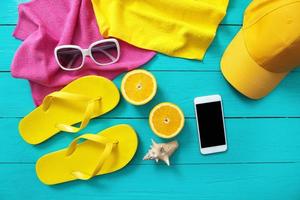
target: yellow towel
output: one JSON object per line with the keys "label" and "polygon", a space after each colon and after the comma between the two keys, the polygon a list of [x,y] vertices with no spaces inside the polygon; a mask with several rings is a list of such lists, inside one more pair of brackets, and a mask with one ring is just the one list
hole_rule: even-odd
{"label": "yellow towel", "polygon": [[229,0],[92,0],[94,10],[101,34],[105,37],[115,37],[141,48],[153,50],[172,56],[185,58],[202,60],[207,49],[215,36],[218,25],[226,14],[227,5]]}

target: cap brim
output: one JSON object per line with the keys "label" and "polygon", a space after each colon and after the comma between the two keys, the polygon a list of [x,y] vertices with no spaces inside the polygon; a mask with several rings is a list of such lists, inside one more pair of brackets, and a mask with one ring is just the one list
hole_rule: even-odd
{"label": "cap brim", "polygon": [[247,51],[243,37],[243,33],[241,30],[235,37],[227,48],[222,58],[221,63],[221,70],[224,76],[230,84],[240,92],[246,96],[253,99],[259,99],[265,96],[273,90],[288,73],[289,72],[279,73],[274,73],[267,70],[257,64],[252,58]]}

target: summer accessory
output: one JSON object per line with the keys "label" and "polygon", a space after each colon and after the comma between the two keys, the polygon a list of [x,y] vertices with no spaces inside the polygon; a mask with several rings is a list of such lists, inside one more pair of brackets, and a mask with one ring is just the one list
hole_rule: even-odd
{"label": "summer accessory", "polygon": [[[138,138],[133,128],[128,125],[123,124],[111,127],[102,131],[97,134],[85,134],[80,136],[73,140],[67,148],[54,152],[45,155],[38,160],[36,164],[36,172],[38,177],[44,184],[51,185],[80,179],[81,180],[87,180],[95,176],[111,173],[121,169],[128,164],[135,154],[138,144]],[[78,143],[82,139],[86,140],[80,143]]]}
{"label": "summer accessory", "polygon": [[129,72],[123,77],[121,85],[121,92],[126,101],[134,105],[143,105],[147,103],[152,100],[156,93],[157,89],[157,85],[155,77],[149,72],[145,70],[137,69],[139,70],[134,70],[130,72]]}
{"label": "summer accessory", "polygon": [[55,48],[55,55],[56,61],[61,68],[68,71],[77,70],[83,67],[85,61],[85,57],[88,56],[98,65],[109,65],[114,63],[118,61],[120,56],[120,49],[118,41],[115,39],[104,39],[91,44],[88,49],[83,49],[76,45],[62,45]]}
{"label": "summer accessory", "polygon": [[172,103],[166,102],[165,103],[161,103],[155,106],[150,113],[149,119],[149,123],[152,130],[157,136],[164,138],[170,138],[174,137],[179,134],[182,129],[184,126],[184,121],[185,121],[183,112],[181,110],[178,106]]}
{"label": "summer accessory", "polygon": [[230,84],[243,94],[252,99],[258,99],[263,97],[270,93],[290,71],[300,65],[300,58],[299,54],[300,50],[300,1],[294,0],[254,0],[246,10],[244,16],[244,25],[228,47],[223,56],[221,63],[221,67],[223,74]]}
{"label": "summer accessory", "polygon": [[[85,128],[91,119],[104,114],[115,108],[119,101],[120,96],[117,88],[112,81],[103,77],[90,75],[92,76],[82,77],[72,82],[59,91],[50,94],[46,96],[42,104],[22,119],[19,124],[19,130],[22,137],[25,141],[31,144],[38,144],[46,140],[61,131],[73,133]],[[72,126],[75,124],[80,122],[80,126]]]}
{"label": "summer accessory", "polygon": [[72,81],[78,78],[89,75],[99,75],[111,79],[122,73],[136,68],[148,62],[155,54],[154,52],[141,49],[119,40],[120,50],[120,57],[118,61],[111,64],[99,67],[90,56],[85,59],[84,66],[80,70],[71,72],[62,70],[57,63],[53,51],[58,46],[71,44],[77,45],[84,49],[89,47],[90,44],[103,38],[100,34],[90,0],[35,0],[19,5],[19,17],[17,25],[13,35],[18,39],[23,40],[23,42],[16,52],[11,67],[12,76],[19,78],[23,78],[29,80],[33,97],[36,105],[42,103],[44,97],[50,93],[60,89]]}
{"label": "summer accessory", "polygon": [[150,147],[150,149],[146,155],[144,156],[143,160],[155,160],[156,162],[156,163],[160,160],[164,161],[169,167],[170,165],[169,157],[174,153],[174,152],[178,147],[178,143],[177,141],[173,141],[168,143],[156,143],[152,138],[152,144]]}
{"label": "summer accessory", "polygon": [[138,0],[92,0],[94,10],[101,34],[105,37],[115,37],[134,45],[143,48],[153,50],[172,56],[193,59],[203,59],[204,55],[214,38],[219,24],[225,15],[229,0],[187,0],[183,1],[165,0],[156,1],[150,0],[136,1]]}

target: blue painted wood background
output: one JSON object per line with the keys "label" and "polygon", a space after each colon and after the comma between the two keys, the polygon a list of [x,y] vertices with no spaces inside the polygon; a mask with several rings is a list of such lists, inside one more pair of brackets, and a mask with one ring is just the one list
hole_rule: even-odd
{"label": "blue painted wood background", "polygon": [[[137,199],[228,199],[232,200],[257,199],[269,200],[280,199],[295,200],[300,198],[300,70],[295,70],[285,79],[274,92],[262,100],[258,101],[250,100],[242,96],[229,86],[220,73],[219,64],[223,51],[240,28],[242,23],[243,12],[251,0],[231,0],[227,15],[220,26],[216,37],[202,62],[173,58],[162,55],[158,55],[144,67],[155,75],[158,81],[159,89],[155,99],[147,105],[140,107],[135,107],[122,100],[118,107],[110,113],[98,119],[92,121],[86,129],[77,135],[86,132],[97,132],[114,124],[125,123],[131,124],[138,132],[140,140],[138,151],[133,161],[124,169],[116,173],[95,178],[87,182],[77,181],[50,187],[42,184],[37,178],[35,172],[35,162],[41,156],[47,153],[64,147],[73,139],[75,135],[61,134],[38,146],[27,145],[20,137],[17,128],[19,120],[34,108],[28,84],[25,80],[13,79],[10,74],[10,65],[13,55],[20,43],[11,36],[16,24],[17,16],[17,6],[23,0],[1,0],[0,5],[0,125],[1,138],[0,151],[0,200],[27,199],[124,199],[132,200]],[[150,109],[156,104],[164,101],[170,101],[179,105],[184,111],[186,118],[186,123],[183,131],[178,137],[180,147],[172,159],[172,166],[168,167],[162,164],[157,165],[150,161],[142,161],[142,157],[148,148],[151,138],[159,140],[150,130],[147,119]],[[226,153],[207,156],[200,155],[192,100],[196,96],[206,95],[220,93],[223,97],[229,149]],[[120,85],[121,76],[115,80],[115,84]]]}

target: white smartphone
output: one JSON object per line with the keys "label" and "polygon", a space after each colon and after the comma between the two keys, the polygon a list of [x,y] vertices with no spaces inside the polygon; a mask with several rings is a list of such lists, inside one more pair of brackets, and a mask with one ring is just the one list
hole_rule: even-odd
{"label": "white smartphone", "polygon": [[221,95],[209,95],[211,96],[196,97],[194,100],[195,110],[197,125],[199,139],[200,149],[201,154],[208,154],[220,152],[223,152],[227,150],[227,144],[224,119],[222,104]]}

